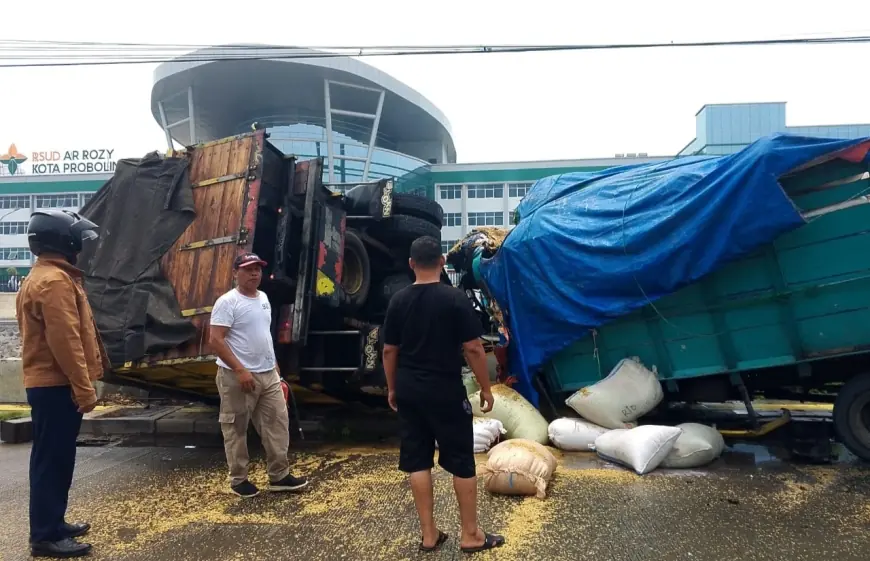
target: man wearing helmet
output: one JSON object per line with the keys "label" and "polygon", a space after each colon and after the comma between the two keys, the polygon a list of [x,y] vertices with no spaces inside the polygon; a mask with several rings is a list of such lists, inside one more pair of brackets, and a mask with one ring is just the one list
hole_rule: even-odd
{"label": "man wearing helmet", "polygon": [[74,266],[84,240],[97,239],[97,225],[73,212],[57,210],[40,210],[32,213],[28,228],[29,250],[38,257],[30,273],[21,284],[16,301],[16,310],[22,344],[22,363],[28,401],[31,406],[33,437],[30,466],[30,531],[31,551],[34,556],[66,558],[87,555],[92,546],[75,540],[90,530],[89,524],[71,524],[64,521],[76,457],[76,442],[83,414],[93,410],[97,400],[94,384],[106,368],[107,360],[82,283],[82,272]]}

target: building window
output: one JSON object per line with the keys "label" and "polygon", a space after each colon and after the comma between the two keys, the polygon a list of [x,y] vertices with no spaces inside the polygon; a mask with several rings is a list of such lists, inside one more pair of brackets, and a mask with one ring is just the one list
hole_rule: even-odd
{"label": "building window", "polygon": [[28,222],[24,221],[11,221],[9,222],[0,222],[0,235],[19,235],[27,233]]}
{"label": "building window", "polygon": [[478,199],[489,198],[503,198],[503,194],[504,188],[503,184],[482,184],[478,185],[468,185],[468,199],[474,198]]}
{"label": "building window", "polygon": [[13,247],[0,248],[0,260],[14,261],[25,260],[31,260],[31,253],[28,248],[21,247],[17,248]]}
{"label": "building window", "polygon": [[462,226],[462,213],[444,213],[444,226]]}
{"label": "building window", "polygon": [[84,193],[82,194],[81,195],[81,206],[84,207],[92,198],[94,194],[95,193]]}
{"label": "building window", "polygon": [[442,240],[441,245],[442,249],[442,253],[447,254],[453,247],[457,242],[459,240]]}
{"label": "building window", "polygon": [[503,212],[477,212],[468,214],[468,226],[504,226],[504,217]]}
{"label": "building window", "polygon": [[533,183],[508,183],[509,196],[512,198],[522,198],[526,196]]}
{"label": "building window", "polygon": [[30,197],[26,195],[9,195],[7,196],[0,196],[0,209],[28,209],[30,206]]}
{"label": "building window", "polygon": [[462,199],[462,185],[442,185],[439,187],[440,199],[445,200]]}
{"label": "building window", "polygon": [[36,208],[79,208],[78,194],[57,194],[55,195],[36,195]]}

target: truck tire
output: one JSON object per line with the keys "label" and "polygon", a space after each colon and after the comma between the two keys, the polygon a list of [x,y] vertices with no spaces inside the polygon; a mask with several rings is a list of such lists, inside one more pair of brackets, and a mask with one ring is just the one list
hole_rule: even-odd
{"label": "truck tire", "polygon": [[364,244],[357,234],[348,229],[345,233],[345,240],[342,273],[342,287],[349,300],[350,307],[358,308],[364,305],[369,295],[371,283],[371,266],[369,256]]}
{"label": "truck tire", "polygon": [[834,428],[841,442],[855,455],[865,461],[870,461],[870,374],[864,374],[852,377],[840,390],[836,399],[833,412]]}
{"label": "truck tire", "polygon": [[408,275],[403,273],[389,276],[385,278],[381,285],[381,302],[384,313],[388,305],[393,296],[401,290],[413,284],[414,281]]}
{"label": "truck tire", "polygon": [[407,215],[398,214],[391,217],[375,223],[369,227],[368,232],[375,239],[390,246],[396,246],[398,242],[404,245],[420,237],[430,236],[440,241],[441,237],[441,231],[439,227],[427,220]]}
{"label": "truck tire", "polygon": [[443,225],[443,210],[440,204],[433,200],[418,195],[402,194],[394,194],[392,198],[393,202],[393,208],[396,214],[401,214],[411,216],[425,220],[435,225],[440,229]]}

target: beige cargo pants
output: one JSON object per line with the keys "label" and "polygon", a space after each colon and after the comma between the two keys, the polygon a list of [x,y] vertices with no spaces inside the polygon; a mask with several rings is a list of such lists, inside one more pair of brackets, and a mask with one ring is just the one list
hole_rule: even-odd
{"label": "beige cargo pants", "polygon": [[289,446],[289,423],[288,412],[277,370],[253,374],[255,389],[251,392],[243,392],[234,372],[218,366],[216,381],[221,401],[219,417],[232,486],[239,484],[248,478],[249,455],[247,441],[248,426],[251,421],[260,436],[267,455],[267,466],[270,482],[277,482],[289,474],[288,450]]}

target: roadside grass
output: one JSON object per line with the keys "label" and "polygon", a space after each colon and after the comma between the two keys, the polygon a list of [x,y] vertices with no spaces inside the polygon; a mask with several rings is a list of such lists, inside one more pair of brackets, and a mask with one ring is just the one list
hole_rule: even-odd
{"label": "roadside grass", "polygon": [[29,416],[29,412],[25,411],[0,411],[0,421],[6,421],[14,419],[21,418]]}

